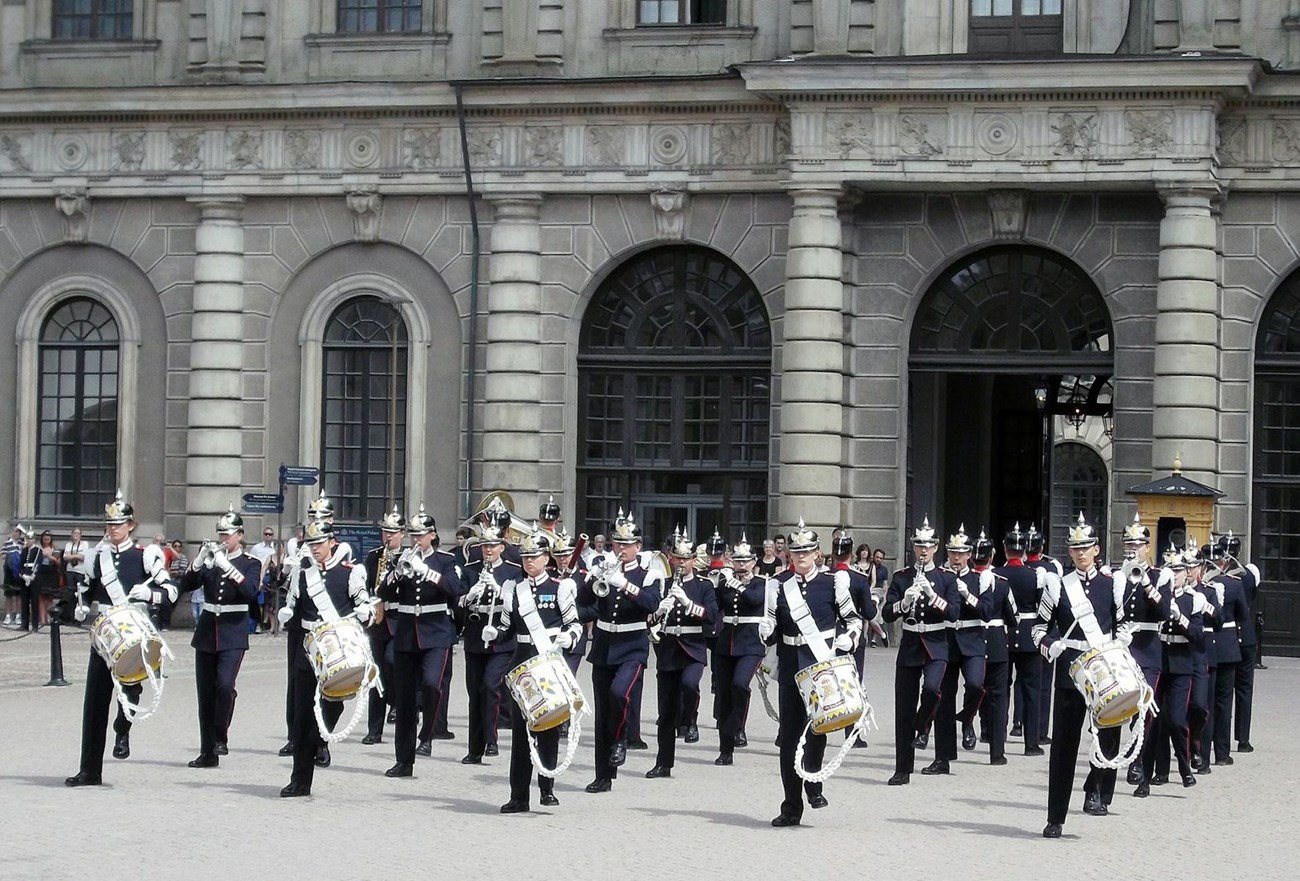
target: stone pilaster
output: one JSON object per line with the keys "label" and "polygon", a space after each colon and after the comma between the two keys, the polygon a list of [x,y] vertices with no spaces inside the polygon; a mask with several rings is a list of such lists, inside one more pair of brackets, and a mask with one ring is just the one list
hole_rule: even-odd
{"label": "stone pilaster", "polygon": [[841,233],[838,187],[792,190],[794,208],[789,227],[781,367],[779,522],[773,525],[785,529],[802,518],[829,540],[830,532],[841,520],[843,404],[843,301]]}
{"label": "stone pilaster", "polygon": [[523,512],[535,510],[541,477],[541,378],[542,366],[540,222],[541,197],[534,195],[488,197],[495,215],[490,234],[485,359],[481,468],[478,488],[484,492],[496,489],[508,489]]}
{"label": "stone pilaster", "polygon": [[1165,214],[1161,223],[1156,302],[1156,339],[1154,364],[1152,471],[1168,473],[1176,455],[1180,453],[1185,472],[1210,485],[1217,485],[1219,421],[1218,370],[1219,290],[1217,280],[1217,220],[1211,205],[1220,192],[1215,187],[1164,187]]}
{"label": "stone pilaster", "polygon": [[202,213],[196,233],[188,417],[188,451],[185,500],[187,540],[210,538],[217,518],[233,500],[238,507],[241,495],[243,336],[244,231],[242,225],[242,198],[195,198]]}

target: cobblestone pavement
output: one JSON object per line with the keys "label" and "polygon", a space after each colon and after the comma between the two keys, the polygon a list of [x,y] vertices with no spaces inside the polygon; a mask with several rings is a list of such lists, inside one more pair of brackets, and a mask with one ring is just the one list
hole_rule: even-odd
{"label": "cobblestone pavement", "polygon": [[[948,778],[915,777],[907,787],[888,788],[893,748],[883,732],[872,732],[870,749],[854,751],[826,788],[829,808],[805,813],[803,828],[770,829],[781,798],[773,725],[756,699],[749,725],[750,748],[737,752],[734,767],[715,767],[716,733],[707,727],[696,745],[680,745],[672,780],[645,780],[654,752],[632,752],[610,794],[588,795],[581,789],[593,777],[589,736],[576,764],[557,784],[560,807],[505,817],[496,812],[507,797],[508,732],[502,732],[502,755],[482,766],[461,766],[465,743],[465,700],[459,662],[451,720],[458,740],[435,743],[434,757],[418,759],[415,778],[390,781],[381,774],[393,761],[390,728],[383,745],[361,746],[358,733],[333,750],[333,767],[317,772],[312,799],[280,800],[276,793],[288,779],[289,761],[274,754],[283,741],[284,648],[280,638],[257,636],[242,669],[230,754],[218,769],[192,770],[185,765],[198,751],[192,664],[187,632],[167,633],[176,658],[159,715],[136,726],[129,761],[106,759],[104,787],[73,791],[62,786],[63,777],[76,771],[88,638],[84,632],[64,632],[69,688],[46,688],[49,642],[43,635],[0,645],[0,799],[6,828],[0,874],[4,879],[94,877],[260,878],[287,871],[322,880],[373,876],[388,865],[407,878],[417,871],[489,871],[495,878],[544,874],[567,878],[640,877],[686,869],[719,878],[827,878],[873,876],[1017,879],[1047,871],[1058,878],[1206,878],[1218,867],[1236,877],[1278,877],[1293,871],[1300,812],[1295,794],[1299,747],[1283,726],[1300,716],[1300,660],[1272,658],[1257,679],[1254,752],[1204,778],[1197,787],[1160,786],[1147,801],[1134,800],[1121,780],[1111,816],[1099,819],[1073,812],[1060,842],[1044,841],[1047,759],[1022,757],[1012,740],[1008,767],[990,767],[985,752],[964,753]],[[883,729],[892,730],[892,651],[869,650],[867,683]],[[644,695],[647,721],[654,719],[652,683]]]}

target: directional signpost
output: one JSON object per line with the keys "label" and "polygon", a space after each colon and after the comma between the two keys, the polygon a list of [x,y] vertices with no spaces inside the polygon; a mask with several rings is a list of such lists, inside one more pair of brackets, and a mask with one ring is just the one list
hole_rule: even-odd
{"label": "directional signpost", "polygon": [[260,514],[282,514],[284,509],[284,498],[282,494],[262,493],[245,493],[243,497],[243,509],[245,513]]}
{"label": "directional signpost", "polygon": [[279,469],[280,481],[281,485],[295,485],[312,486],[316,484],[319,476],[319,469],[314,467],[281,464]]}

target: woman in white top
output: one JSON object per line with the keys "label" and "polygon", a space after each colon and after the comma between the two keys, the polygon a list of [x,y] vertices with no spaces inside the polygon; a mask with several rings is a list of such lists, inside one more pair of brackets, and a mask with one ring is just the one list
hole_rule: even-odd
{"label": "woman in white top", "polygon": [[71,533],[70,540],[64,545],[62,557],[65,569],[67,586],[70,591],[79,592],[88,575],[87,557],[90,551],[90,544],[82,538],[81,528],[74,528]]}

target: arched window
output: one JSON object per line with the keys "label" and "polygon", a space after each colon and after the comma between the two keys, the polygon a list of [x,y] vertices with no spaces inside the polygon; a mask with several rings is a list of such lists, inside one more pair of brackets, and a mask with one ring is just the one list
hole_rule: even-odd
{"label": "arched window", "polygon": [[46,318],[40,332],[36,495],[38,516],[92,517],[100,512],[104,496],[112,497],[117,480],[118,394],[119,376],[119,332],[117,322],[107,308],[97,300],[80,296],[61,301]]}
{"label": "arched window", "polygon": [[1049,546],[1061,554],[1067,546],[1067,530],[1081,511],[1100,537],[1106,535],[1108,504],[1108,480],[1106,467],[1100,456],[1087,444],[1076,442],[1063,442],[1056,444],[1053,463],[1052,518],[1052,535]]}
{"label": "arched window", "polygon": [[647,546],[661,543],[678,523],[702,538],[717,528],[734,536],[744,529],[754,539],[767,529],[767,473],[771,371],[771,330],[762,298],[752,282],[734,263],[708,248],[684,245],[663,247],[636,256],[615,270],[595,295],[585,315],[580,342],[580,434],[578,497],[587,505],[579,514],[588,533],[604,532],[619,507],[633,507],[647,534]]}
{"label": "arched window", "polygon": [[1269,648],[1293,651],[1300,645],[1300,615],[1293,614],[1300,597],[1300,455],[1296,454],[1300,447],[1300,274],[1291,275],[1269,301],[1259,326],[1256,348],[1252,516],[1252,543],[1249,556],[1266,574],[1263,589],[1270,614],[1266,617]]}
{"label": "arched window", "polygon": [[335,502],[338,521],[373,523],[394,502],[404,506],[406,417],[408,354],[407,327],[398,311],[376,296],[360,296],[344,302],[332,315],[325,330],[323,348],[322,485]]}

